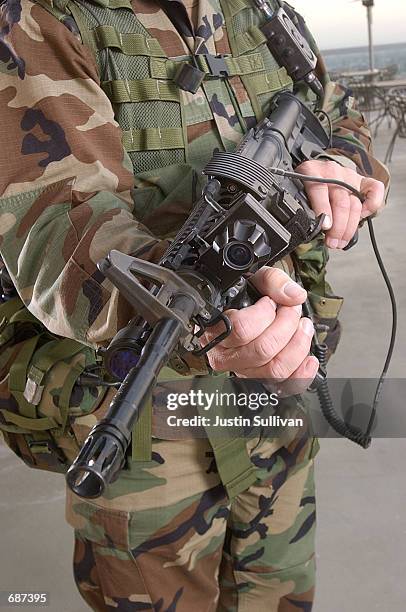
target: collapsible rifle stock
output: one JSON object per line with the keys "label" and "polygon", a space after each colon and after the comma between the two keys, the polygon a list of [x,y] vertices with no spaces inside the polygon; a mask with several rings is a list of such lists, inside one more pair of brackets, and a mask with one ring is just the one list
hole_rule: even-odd
{"label": "collapsible rifle stock", "polygon": [[[116,380],[123,381],[109,408],[107,416],[92,429],[80,453],[67,474],[68,483],[72,490],[83,497],[96,497],[102,494],[107,484],[116,478],[124,464],[132,430],[148,398],[160,372],[174,352],[192,352],[201,356],[230,334],[231,324],[224,311],[229,308],[243,308],[259,297],[249,282],[249,275],[265,265],[272,265],[300,245],[313,239],[321,230],[323,216],[317,218],[308,205],[301,181],[277,174],[292,171],[297,165],[318,155],[328,146],[329,138],[316,116],[291,93],[283,92],[275,97],[270,115],[248,132],[234,152],[216,152],[203,171],[209,180],[195,206],[158,265],[114,251],[97,266],[118,289],[139,315],[115,336],[104,355],[105,367]],[[220,321],[224,323],[224,332],[202,349],[198,338],[207,329]],[[145,281],[149,281],[151,288],[145,288]]]}

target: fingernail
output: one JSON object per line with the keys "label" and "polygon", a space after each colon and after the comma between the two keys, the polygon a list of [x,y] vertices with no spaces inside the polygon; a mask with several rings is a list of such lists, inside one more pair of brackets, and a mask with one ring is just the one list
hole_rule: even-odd
{"label": "fingernail", "polygon": [[288,281],[284,286],[283,289],[283,293],[290,298],[299,299],[297,298],[302,298],[305,292],[305,290],[301,288],[298,284],[292,281]]}
{"label": "fingernail", "polygon": [[340,249],[344,249],[347,246],[348,242],[348,241],[343,240],[339,242],[339,247]]}
{"label": "fingernail", "polygon": [[303,318],[301,321],[301,326],[304,333],[310,337],[313,337],[314,333],[314,327],[312,321],[308,318]]}
{"label": "fingernail", "polygon": [[331,249],[335,249],[337,248],[339,244],[339,240],[335,239],[329,239],[327,240],[327,244]]}
{"label": "fingernail", "polygon": [[302,313],[302,305],[295,305],[294,308],[299,315],[300,317]]}
{"label": "fingernail", "polygon": [[324,220],[322,225],[322,229],[327,230],[331,228],[332,224],[331,218],[327,215],[326,216]]}

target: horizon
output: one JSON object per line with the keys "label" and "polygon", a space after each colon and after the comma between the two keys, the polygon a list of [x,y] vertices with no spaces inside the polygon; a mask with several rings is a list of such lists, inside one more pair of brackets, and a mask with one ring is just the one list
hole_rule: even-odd
{"label": "horizon", "polygon": [[[343,51],[348,50],[363,49],[368,48],[368,44],[359,44],[357,45],[352,45],[340,47],[329,47],[319,49],[323,53],[335,51]],[[406,40],[398,41],[386,43],[374,44],[374,48],[377,48],[395,46],[406,45]]]}
{"label": "horizon", "polygon": [[[340,49],[368,46],[367,12],[361,1],[345,0],[330,2],[330,13],[326,8],[327,0],[290,0],[291,5],[304,17],[318,45],[321,50]],[[406,0],[375,0],[375,5],[373,11],[373,32],[374,46],[406,43]],[[400,42],[394,44],[393,39]]]}

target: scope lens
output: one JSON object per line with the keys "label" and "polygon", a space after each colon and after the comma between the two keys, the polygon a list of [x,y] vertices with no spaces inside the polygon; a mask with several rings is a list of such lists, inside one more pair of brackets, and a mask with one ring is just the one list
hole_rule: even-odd
{"label": "scope lens", "polygon": [[119,380],[123,381],[126,376],[131,369],[137,365],[140,355],[131,350],[118,350],[117,352],[113,353],[110,357],[108,364],[108,368],[109,372]]}
{"label": "scope lens", "polygon": [[225,263],[234,269],[243,270],[249,268],[252,264],[254,260],[253,254],[251,248],[247,244],[240,242],[235,242],[226,246],[223,256]]}

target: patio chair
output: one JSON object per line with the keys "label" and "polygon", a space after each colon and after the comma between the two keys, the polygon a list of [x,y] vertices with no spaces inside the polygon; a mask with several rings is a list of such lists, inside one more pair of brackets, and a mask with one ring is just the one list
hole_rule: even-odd
{"label": "patio chair", "polygon": [[390,163],[392,160],[394,148],[398,137],[401,138],[406,138],[406,87],[394,88],[390,90],[387,95],[388,99],[388,111],[395,121],[396,127],[386,153],[384,163]]}

